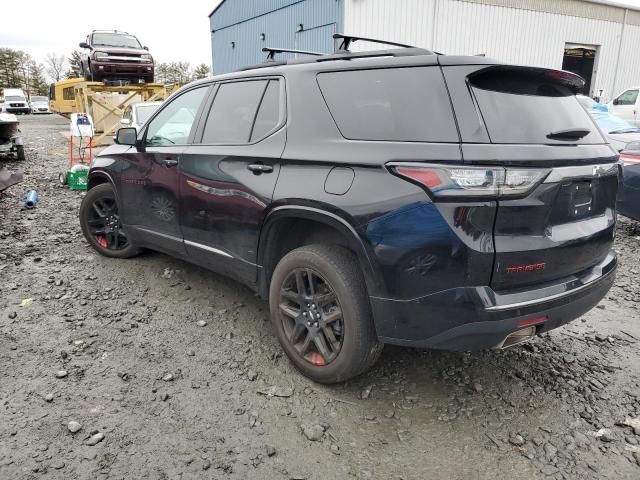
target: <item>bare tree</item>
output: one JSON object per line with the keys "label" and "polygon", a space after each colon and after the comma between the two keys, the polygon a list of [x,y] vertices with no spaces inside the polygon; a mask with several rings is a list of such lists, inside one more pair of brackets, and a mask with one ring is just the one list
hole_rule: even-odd
{"label": "bare tree", "polygon": [[54,53],[48,53],[46,56],[45,61],[47,68],[46,70],[48,75],[56,82],[62,78],[63,74],[64,67],[66,60],[65,55],[57,55]]}

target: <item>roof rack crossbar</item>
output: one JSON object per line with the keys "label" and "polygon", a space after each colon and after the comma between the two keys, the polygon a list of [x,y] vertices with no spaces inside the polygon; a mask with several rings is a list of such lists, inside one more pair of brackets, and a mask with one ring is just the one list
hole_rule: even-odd
{"label": "roof rack crossbar", "polygon": [[384,40],[355,36],[336,33],[332,35],[334,39],[341,39],[342,41],[340,45],[337,50],[337,52],[342,52],[349,51],[350,44],[356,41],[364,41],[381,44],[405,48],[416,48],[415,46],[393,42]]}
{"label": "roof rack crossbar", "polygon": [[265,62],[271,61],[275,61],[275,54],[280,53],[290,53],[306,55],[319,56],[325,55],[324,53],[309,51],[299,50],[293,49],[279,48],[263,47],[262,50],[263,52],[267,52],[267,56]]}

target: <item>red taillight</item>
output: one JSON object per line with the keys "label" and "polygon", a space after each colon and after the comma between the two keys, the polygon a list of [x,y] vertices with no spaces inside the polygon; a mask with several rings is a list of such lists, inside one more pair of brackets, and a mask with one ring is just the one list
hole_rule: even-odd
{"label": "red taillight", "polygon": [[472,200],[476,198],[500,198],[521,196],[526,194],[538,185],[549,173],[549,169],[534,169],[481,166],[452,165],[446,164],[392,164],[388,165],[391,171],[398,175],[421,185],[432,195],[437,199],[445,201],[450,200]]}
{"label": "red taillight", "polygon": [[398,168],[395,170],[400,174],[413,179],[431,189],[440,186],[443,182],[436,171],[424,169]]}
{"label": "red taillight", "polygon": [[522,328],[537,325],[545,322],[548,318],[547,316],[543,316],[541,317],[536,317],[524,320],[519,321],[516,325],[518,328]]}
{"label": "red taillight", "polygon": [[620,160],[622,160],[625,165],[631,165],[640,164],[640,155],[633,155],[622,153],[620,155]]}

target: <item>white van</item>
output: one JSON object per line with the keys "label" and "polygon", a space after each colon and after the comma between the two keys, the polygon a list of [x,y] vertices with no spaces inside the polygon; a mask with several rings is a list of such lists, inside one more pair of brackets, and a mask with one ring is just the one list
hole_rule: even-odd
{"label": "white van", "polygon": [[25,95],[22,89],[18,88],[4,88],[4,98],[5,102],[4,109],[7,113],[28,114],[30,110],[29,104]]}

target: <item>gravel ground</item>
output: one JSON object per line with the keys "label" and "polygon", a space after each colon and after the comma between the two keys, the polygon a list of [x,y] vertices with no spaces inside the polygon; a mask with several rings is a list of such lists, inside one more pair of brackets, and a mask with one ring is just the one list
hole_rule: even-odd
{"label": "gravel ground", "polygon": [[[0,160],[9,169],[25,168],[25,180],[0,198],[0,479],[55,478],[212,479],[422,479],[427,478],[472,479],[640,479],[640,249],[640,225],[621,218],[616,244],[621,263],[616,285],[596,309],[569,325],[508,351],[461,354],[387,347],[374,369],[357,380],[331,387],[316,385],[296,373],[278,346],[268,321],[268,307],[245,287],[193,265],[151,251],[131,260],[112,260],[98,256],[82,238],[77,217],[82,194],[58,186],[57,175],[66,163],[65,119],[55,116],[21,117],[27,150],[27,161]],[[32,187],[40,193],[40,202],[34,210],[21,209],[23,194]]]}

